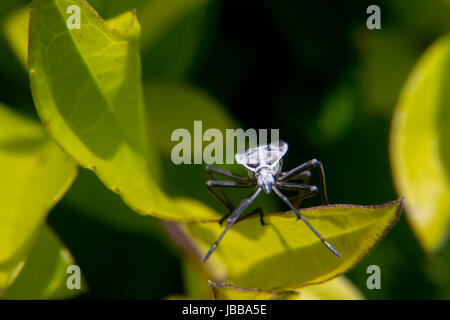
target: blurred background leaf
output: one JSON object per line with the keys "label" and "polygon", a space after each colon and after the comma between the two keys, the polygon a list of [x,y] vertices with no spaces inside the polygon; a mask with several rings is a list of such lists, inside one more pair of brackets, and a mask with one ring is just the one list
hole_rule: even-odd
{"label": "blurred background leaf", "polygon": [[391,136],[391,155],[394,178],[399,193],[407,197],[408,218],[425,251],[433,251],[446,239],[450,220],[450,184],[449,180],[450,160],[450,151],[448,144],[450,137],[450,90],[450,36],[446,36],[438,41],[426,52],[412,72],[402,91],[393,121]]}
{"label": "blurred background leaf", "polygon": [[2,213],[0,217],[0,291],[8,287],[19,273],[34,244],[39,236],[39,232],[49,211],[62,197],[72,183],[76,175],[76,166],[70,158],[58,149],[56,145],[48,139],[41,125],[37,122],[17,114],[4,105],[0,105],[0,168],[2,180],[0,187],[0,201],[2,205]]}
{"label": "blurred background leaf", "polygon": [[70,266],[75,264],[74,260],[69,251],[64,247],[60,241],[49,227],[44,227],[37,241],[20,274],[13,284],[10,286],[2,296],[2,299],[34,299],[65,299],[73,297],[86,289],[82,283],[80,290],[69,290],[66,283],[68,278],[67,269]]}
{"label": "blurred background leaf", "polygon": [[11,48],[25,69],[27,68],[28,60],[28,36],[27,38],[28,32],[29,18],[30,10],[28,6],[24,6],[13,12],[5,21],[3,27],[4,33],[7,40]]}

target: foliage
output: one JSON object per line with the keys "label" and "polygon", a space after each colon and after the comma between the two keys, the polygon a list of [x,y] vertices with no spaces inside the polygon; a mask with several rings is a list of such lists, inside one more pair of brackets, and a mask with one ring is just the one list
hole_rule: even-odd
{"label": "foliage", "polygon": [[214,298],[218,300],[272,300],[270,299],[289,300],[359,300],[364,299],[360,293],[346,278],[342,276],[322,284],[310,286],[289,291],[267,292],[268,291],[246,289],[226,284],[217,284],[210,282],[210,286],[212,287],[214,294]]}
{"label": "foliage", "polygon": [[[371,250],[398,219],[402,208],[402,200],[384,205],[368,207],[345,205],[333,205],[325,207],[310,208],[302,210],[307,220],[312,223],[343,257],[338,258],[331,254],[318,238],[310,231],[306,225],[297,219],[294,213],[272,214],[265,215],[266,226],[262,227],[259,222],[259,217],[254,216],[236,224],[230,231],[217,249],[211,269],[225,269],[228,282],[239,287],[267,290],[283,287],[296,288],[332,279],[348,270],[360,261]],[[221,233],[223,228],[215,222],[211,223],[191,223],[186,226],[186,232],[193,239],[200,252],[205,253]],[[273,270],[270,277],[267,276],[267,270]]]}
{"label": "foliage", "polygon": [[2,296],[3,299],[66,299],[75,295],[78,291],[70,290],[66,287],[67,276],[67,268],[74,264],[74,260],[70,253],[50,229],[46,226],[42,231],[23,269],[18,277]]}
{"label": "foliage", "polygon": [[450,114],[448,110],[450,103],[450,36],[446,36],[438,41],[426,52],[412,72],[401,93],[400,99],[393,120],[393,125],[391,135],[391,153],[394,176],[399,192],[407,197],[408,218],[412,227],[424,248],[428,251],[436,249],[444,240],[450,221],[450,184],[449,180],[450,156],[447,142],[450,136]]}
{"label": "foliage", "polygon": [[[315,9],[315,4],[260,2],[251,9],[255,16],[268,15],[272,28],[245,38],[245,34],[218,23],[234,8],[247,13],[245,5],[232,0],[225,3],[208,0],[134,0],[130,1],[32,0],[31,10],[20,1],[0,5],[4,21],[2,42],[9,42],[9,51],[0,46],[0,57],[15,63],[0,63],[0,76],[6,88],[0,90],[0,97],[16,109],[0,105],[0,161],[2,209],[0,220],[0,294],[7,299],[59,299],[83,293],[90,297],[156,297],[208,299],[360,299],[368,297],[450,296],[446,235],[448,228],[448,149],[445,144],[449,126],[448,111],[449,37],[442,37],[426,51],[404,85],[392,120],[390,158],[397,196],[389,175],[387,126],[402,82],[424,48],[423,38],[430,42],[448,30],[448,6],[433,0],[426,4],[413,0],[407,15],[396,0],[385,6],[396,19],[377,33],[347,25],[328,31],[334,34],[326,44],[322,30],[311,30],[310,17],[293,13]],[[397,197],[401,199],[381,205],[331,205],[301,209],[303,214],[343,256],[336,259],[303,223],[268,196],[256,203],[265,208],[267,226],[261,226],[257,217],[247,217],[232,227],[208,263],[200,264],[200,259],[224,229],[217,222],[225,211],[209,197],[203,186],[207,177],[201,166],[175,166],[170,160],[172,130],[191,127],[194,120],[202,120],[205,128],[220,128],[279,126],[293,149],[286,157],[288,167],[305,157],[318,155],[325,161],[332,203],[383,203]],[[109,287],[92,265],[96,257],[103,265],[114,264],[129,267],[139,280],[133,283],[133,275]],[[72,292],[65,287],[67,265],[76,263],[82,266],[90,292]],[[413,232],[427,252],[441,248],[440,253],[426,259],[403,221],[372,255],[368,256],[399,218],[404,202]],[[365,267],[371,264],[381,265],[383,276],[383,296],[367,291]],[[6,93],[15,81],[23,81],[24,92],[31,94],[42,126],[36,121],[31,102]],[[73,3],[81,7],[82,29],[68,30],[66,8]],[[327,54],[330,46],[336,47],[336,52],[346,52],[344,45],[355,47],[354,64]],[[167,284],[171,281],[181,283],[183,277],[184,296]],[[412,274],[421,290],[407,289]],[[424,9],[437,19],[416,19]],[[285,41],[268,47],[266,42],[272,38]],[[231,193],[234,202],[243,198],[242,192]],[[152,274],[145,278],[151,284],[144,288],[144,273]],[[242,167],[223,166],[242,173]],[[29,84],[22,70],[29,70]],[[102,243],[97,231],[108,239]],[[29,59],[26,51],[29,30]],[[235,28],[241,30],[238,18]]]}
{"label": "foliage", "polygon": [[[76,175],[76,167],[72,160],[59,150],[55,144],[47,138],[43,129],[37,122],[15,114],[4,105],[0,105],[0,125],[2,129],[0,136],[0,168],[3,183],[0,185],[1,191],[2,214],[0,216],[0,239],[2,244],[0,248],[0,292],[4,291],[16,278],[23,267],[33,273],[26,261],[39,236],[42,227],[45,223],[46,216],[53,206],[59,201],[70,186]],[[32,280],[29,285],[33,285]]]}

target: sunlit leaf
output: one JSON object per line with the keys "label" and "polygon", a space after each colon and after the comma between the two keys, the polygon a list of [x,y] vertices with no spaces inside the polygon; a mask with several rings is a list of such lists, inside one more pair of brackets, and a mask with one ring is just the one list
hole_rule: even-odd
{"label": "sunlit leaf", "polygon": [[295,299],[299,297],[300,293],[297,291],[292,290],[288,291],[271,292],[255,289],[251,289],[241,288],[228,284],[218,283],[209,282],[212,289],[214,293],[214,299],[217,300],[280,300]]}
{"label": "sunlit leaf", "polygon": [[246,289],[227,284],[218,284],[210,282],[212,288],[214,293],[214,298],[220,300],[270,300],[274,299],[283,300],[359,300],[364,298],[357,288],[346,278],[342,276],[332,280],[321,284],[304,287],[294,290],[279,290],[271,292],[254,289]]}
{"label": "sunlit leaf", "polygon": [[394,180],[399,194],[406,197],[407,217],[422,246],[429,251],[435,249],[443,240],[449,225],[450,217],[450,149],[448,145],[450,134],[450,35],[436,42],[424,55],[414,69],[403,89],[392,121],[391,140],[391,161]]}
{"label": "sunlit leaf", "polygon": [[5,32],[6,24],[11,15],[15,15],[18,10],[29,2],[29,0],[15,0],[13,1],[0,1],[0,28],[2,35],[0,38],[0,61],[3,63],[0,63],[0,71],[4,79],[8,79],[8,81],[19,81],[19,83],[24,83],[24,74],[21,70],[21,65],[18,59],[15,58],[8,44],[8,36]]}
{"label": "sunlit leaf", "polygon": [[16,114],[4,106],[0,105],[0,201],[1,205],[0,224],[0,291],[9,285],[19,273],[24,261],[31,249],[39,234],[39,230],[52,206],[57,203],[70,186],[76,174],[76,167],[73,161],[62,152],[46,135],[40,123],[25,118]]}
{"label": "sunlit leaf", "polygon": [[[148,143],[146,123],[141,84],[141,65],[139,55],[139,40],[140,28],[134,12],[128,12],[106,24],[84,0],[34,0],[32,6],[30,28],[30,74],[34,99],[42,121],[49,132],[63,149],[83,166],[95,171],[105,185],[120,195],[130,207],[143,214],[151,214],[163,219],[183,221],[208,220],[217,217],[216,213],[204,204],[190,199],[170,199],[163,194],[156,184],[154,177],[159,168],[154,148]],[[78,5],[81,10],[81,29],[68,29],[66,25],[66,8],[70,5]]]}
{"label": "sunlit leaf", "polygon": [[314,285],[301,288],[297,289],[301,293],[298,298],[301,300],[361,300],[365,298],[358,289],[344,276],[341,276],[337,278],[318,285]]}
{"label": "sunlit leaf", "polygon": [[[342,257],[338,258],[332,254],[302,221],[298,221],[293,213],[269,214],[265,216],[267,226],[261,226],[258,217],[253,216],[238,223],[230,229],[208,262],[210,268],[214,269],[216,277],[236,286],[253,289],[270,290],[277,288],[296,288],[329,280],[349,270],[371,251],[398,219],[401,214],[403,199],[386,204],[375,206],[333,205],[325,207],[307,208],[301,210],[308,221],[338,250]],[[224,229],[216,222],[208,223],[190,223],[180,226],[194,241],[193,246],[187,246],[186,239],[180,236],[174,238],[198,258],[199,260],[216,240]],[[272,270],[269,277],[267,270]]]}
{"label": "sunlit leaf", "polygon": [[125,1],[93,0],[88,2],[105,17],[111,17],[133,8],[137,9],[137,15],[142,26],[141,48],[145,78],[182,78],[191,70],[198,58],[200,49],[209,41],[211,32],[214,28],[216,13],[221,1],[203,0],[173,0],[169,1],[163,0],[130,0]]}
{"label": "sunlit leaf", "polygon": [[27,6],[19,9],[12,14],[5,22],[3,26],[4,32],[7,39],[11,47],[21,63],[25,68],[27,65],[28,33],[29,11],[29,7]]}
{"label": "sunlit leaf", "polygon": [[16,280],[6,291],[1,298],[4,299],[62,299],[69,298],[82,292],[76,289],[70,291],[67,287],[67,280],[70,275],[66,273],[69,266],[74,264],[74,260],[70,253],[62,244],[53,232],[49,227],[45,227],[40,234],[39,238],[25,264],[22,271]]}

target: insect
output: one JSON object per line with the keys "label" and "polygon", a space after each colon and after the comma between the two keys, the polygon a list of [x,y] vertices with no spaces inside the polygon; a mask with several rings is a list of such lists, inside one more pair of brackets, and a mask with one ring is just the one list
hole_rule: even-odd
{"label": "insect", "polygon": [[[211,179],[206,184],[207,188],[214,197],[230,210],[230,213],[224,216],[220,221],[220,225],[226,220],[228,224],[218,239],[204,257],[202,262],[206,261],[217,247],[219,243],[226,233],[239,218],[246,208],[254,201],[262,190],[269,195],[272,191],[296,214],[297,218],[303,221],[332,253],[339,257],[340,255],[305,218],[297,209],[299,202],[305,199],[313,197],[319,193],[319,189],[315,186],[302,183],[298,183],[288,182],[297,179],[308,182],[311,175],[311,169],[318,168],[320,179],[320,191],[323,203],[328,205],[328,199],[323,164],[319,161],[314,159],[304,163],[287,172],[281,172],[282,162],[282,158],[287,151],[288,147],[287,143],[280,141],[269,144],[247,149],[236,153],[235,158],[237,163],[243,165],[247,169],[248,177],[245,177],[224,169],[209,165],[206,166],[206,170]],[[255,186],[254,190],[235,207],[229,198],[227,197],[222,188],[250,188]],[[297,196],[290,198],[281,193],[280,189],[299,191]],[[252,214],[260,212],[260,220],[262,225],[265,225],[262,208],[257,208]],[[233,180],[216,180],[214,174],[225,176]]]}

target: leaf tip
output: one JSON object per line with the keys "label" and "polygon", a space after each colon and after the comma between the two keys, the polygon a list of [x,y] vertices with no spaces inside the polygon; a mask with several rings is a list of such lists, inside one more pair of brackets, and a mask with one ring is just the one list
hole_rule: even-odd
{"label": "leaf tip", "polygon": [[120,15],[105,22],[105,26],[109,29],[109,31],[120,36],[124,37],[128,39],[134,39],[139,38],[141,32],[141,28],[137,16],[137,11],[135,8],[120,14]]}

